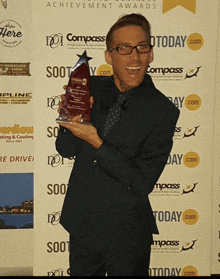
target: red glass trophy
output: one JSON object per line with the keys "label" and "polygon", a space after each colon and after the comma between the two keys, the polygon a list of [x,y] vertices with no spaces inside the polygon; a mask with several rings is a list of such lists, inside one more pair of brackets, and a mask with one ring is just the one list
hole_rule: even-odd
{"label": "red glass trophy", "polygon": [[65,99],[58,118],[57,117],[56,122],[65,123],[70,123],[69,119],[73,117],[78,115],[82,115],[82,123],[90,124],[90,77],[89,66],[88,61],[93,58],[87,57],[86,50],[82,55],[78,55],[79,59],[75,66],[72,68],[71,73],[65,95]]}

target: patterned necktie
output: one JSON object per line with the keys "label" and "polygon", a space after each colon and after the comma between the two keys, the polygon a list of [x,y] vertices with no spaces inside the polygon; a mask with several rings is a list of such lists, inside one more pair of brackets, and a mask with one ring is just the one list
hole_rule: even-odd
{"label": "patterned necktie", "polygon": [[116,103],[114,105],[111,109],[110,107],[109,113],[108,113],[105,125],[103,132],[103,136],[106,136],[109,131],[113,126],[119,119],[120,114],[121,110],[121,106],[125,99],[125,95],[120,93],[121,94],[118,94]]}

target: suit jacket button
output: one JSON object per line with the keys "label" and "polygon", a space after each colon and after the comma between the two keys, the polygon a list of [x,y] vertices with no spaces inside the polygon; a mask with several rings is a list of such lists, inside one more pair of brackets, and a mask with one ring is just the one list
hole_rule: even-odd
{"label": "suit jacket button", "polygon": [[97,164],[97,160],[95,160],[93,162],[95,166]]}

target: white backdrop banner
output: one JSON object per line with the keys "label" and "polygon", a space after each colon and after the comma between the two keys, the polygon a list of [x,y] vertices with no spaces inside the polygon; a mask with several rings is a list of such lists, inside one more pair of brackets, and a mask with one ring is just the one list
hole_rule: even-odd
{"label": "white backdrop banner", "polygon": [[[93,58],[89,62],[91,75],[112,75],[112,68],[104,61],[105,38],[109,29],[121,15],[132,13],[141,13],[150,21],[152,29],[151,41],[154,47],[154,59],[147,71],[151,76],[157,88],[165,94],[180,110],[180,117],[175,129],[174,144],[165,169],[155,186],[150,198],[160,233],[154,237],[150,270],[151,276],[207,276],[220,273],[219,263],[220,245],[219,200],[219,167],[220,163],[219,142],[219,79],[220,67],[217,61],[220,55],[217,45],[219,33],[219,0],[144,0],[140,1],[122,0],[67,0],[63,1],[33,0],[5,0],[0,2],[1,13],[0,32],[0,49],[1,53],[0,68],[1,89],[0,94],[0,106],[1,110],[0,131],[1,154],[0,159],[0,176],[5,182],[0,184],[0,243],[6,252],[6,258],[0,260],[0,275],[21,273],[32,274],[36,276],[69,276],[69,236],[59,222],[63,202],[68,186],[69,176],[75,161],[63,158],[55,150],[55,142],[58,132],[58,125],[55,120],[59,116],[57,111],[60,97],[64,92],[63,86],[67,84],[71,69],[78,60],[77,54],[82,54],[86,50],[88,56]],[[32,211],[32,228],[20,230],[16,228],[9,228],[5,215],[15,213],[9,210],[18,210],[21,203],[28,200],[34,204],[34,215]],[[1,194],[6,192],[6,185],[13,189],[14,185],[9,177],[4,174],[21,174],[25,182],[27,175],[32,174],[32,180],[29,184],[32,190],[28,197],[21,181],[18,187],[20,191],[19,204],[10,199],[12,194],[6,194],[7,204],[1,198]],[[23,252],[25,237],[29,242],[26,265],[18,255]],[[12,236],[21,240],[16,245],[17,249],[13,251]],[[13,264],[8,258],[16,259]]]}

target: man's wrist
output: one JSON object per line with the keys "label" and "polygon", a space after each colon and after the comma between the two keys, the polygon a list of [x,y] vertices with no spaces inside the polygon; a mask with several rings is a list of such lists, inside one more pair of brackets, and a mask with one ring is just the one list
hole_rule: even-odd
{"label": "man's wrist", "polygon": [[103,141],[100,137],[96,137],[98,138],[94,138],[90,143],[91,146],[95,149],[97,149],[102,145]]}

